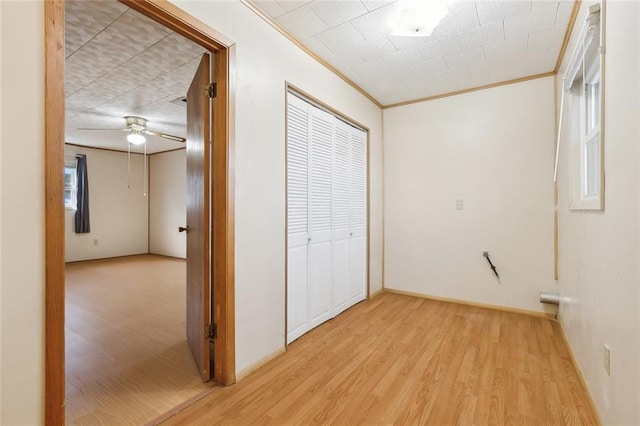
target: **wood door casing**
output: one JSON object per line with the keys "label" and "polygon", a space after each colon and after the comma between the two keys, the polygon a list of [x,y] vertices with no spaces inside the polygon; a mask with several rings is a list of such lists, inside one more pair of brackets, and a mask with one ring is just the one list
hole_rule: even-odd
{"label": "wood door casing", "polygon": [[216,382],[227,385],[235,383],[235,323],[233,319],[235,310],[234,283],[235,236],[234,229],[235,206],[234,202],[235,186],[235,151],[234,144],[235,138],[234,117],[232,113],[235,109],[234,97],[227,94],[235,92],[234,83],[234,74],[230,71],[234,68],[235,56],[235,45],[224,50],[215,52],[213,59],[213,75],[217,88],[217,95],[213,100],[212,127],[212,232],[212,259],[213,264],[212,275],[212,320],[217,326],[217,334],[214,344],[215,359],[213,377]]}
{"label": "wood door casing", "polygon": [[206,89],[210,81],[210,55],[206,52],[202,58],[187,94],[187,137],[186,146],[187,168],[187,294],[187,339],[202,378],[206,381],[211,379],[210,364],[210,348],[207,330],[211,319],[210,310],[211,297],[210,282],[210,178],[211,102]]}
{"label": "wood door casing", "polygon": [[[214,142],[217,146],[214,156],[221,158],[215,165],[223,165],[215,170],[217,185],[224,188],[223,211],[213,210],[213,222],[220,225],[214,239],[216,243],[216,258],[221,266],[214,271],[216,284],[213,288],[217,305],[215,311],[219,337],[215,340],[216,352],[217,382],[227,386],[235,383],[234,231],[235,161],[235,45],[233,41],[170,2],[154,0],[118,0],[134,10],[215,53],[215,74],[218,85],[213,130]],[[52,0],[44,3],[44,61],[45,75],[44,143],[46,152],[45,161],[45,243],[46,247],[45,308],[45,424],[64,424],[65,387],[64,278],[64,205],[61,200],[63,185],[62,169],[64,165],[64,21],[65,0]]]}

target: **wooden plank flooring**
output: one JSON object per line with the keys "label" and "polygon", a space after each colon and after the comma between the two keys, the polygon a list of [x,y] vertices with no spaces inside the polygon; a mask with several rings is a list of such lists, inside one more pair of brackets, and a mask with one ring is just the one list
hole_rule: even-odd
{"label": "wooden plank flooring", "polygon": [[235,385],[219,389],[167,420],[162,424],[199,425],[224,424],[253,425],[364,424],[497,425],[590,425],[598,423],[589,399],[572,364],[558,324],[551,320],[530,316],[385,293],[349,310],[305,335],[291,345],[286,353],[271,361]]}
{"label": "wooden plank flooring", "polygon": [[185,261],[153,255],[143,255],[123,258],[67,264],[66,271],[66,419],[68,424],[101,424],[105,425],[142,424],[159,416],[181,403],[212,387],[202,382],[186,342],[185,317]]}

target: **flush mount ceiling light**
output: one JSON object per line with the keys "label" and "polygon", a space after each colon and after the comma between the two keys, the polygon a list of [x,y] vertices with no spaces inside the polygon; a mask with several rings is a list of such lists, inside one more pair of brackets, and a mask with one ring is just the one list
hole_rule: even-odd
{"label": "flush mount ceiling light", "polygon": [[133,129],[132,131],[127,137],[128,142],[134,145],[141,145],[145,143],[146,142],[146,138],[141,134],[140,134],[139,130]]}
{"label": "flush mount ceiling light", "polygon": [[440,0],[401,0],[399,12],[392,23],[392,36],[415,37],[429,37],[440,22],[449,12],[446,1]]}

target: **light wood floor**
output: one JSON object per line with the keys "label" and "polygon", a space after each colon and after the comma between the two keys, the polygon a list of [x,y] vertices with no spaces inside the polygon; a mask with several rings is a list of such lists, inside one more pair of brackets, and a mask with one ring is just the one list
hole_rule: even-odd
{"label": "light wood floor", "polygon": [[167,420],[166,424],[204,425],[219,424],[253,425],[258,424],[284,425],[333,424],[476,425],[498,424],[529,425],[598,424],[591,405],[574,368],[557,323],[547,319],[385,293],[351,309],[300,338],[290,346],[288,351],[233,386],[219,389]]}
{"label": "light wood floor", "polygon": [[150,255],[68,264],[66,268],[66,417],[67,424],[101,424],[105,425],[144,424],[210,387],[202,382],[186,342],[185,319],[185,261]]}

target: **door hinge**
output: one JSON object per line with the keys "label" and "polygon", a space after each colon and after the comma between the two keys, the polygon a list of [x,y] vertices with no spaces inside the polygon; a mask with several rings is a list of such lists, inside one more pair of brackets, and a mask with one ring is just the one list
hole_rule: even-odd
{"label": "door hinge", "polygon": [[217,83],[210,83],[207,87],[207,94],[209,98],[215,98],[217,95]]}
{"label": "door hinge", "polygon": [[213,323],[211,324],[209,324],[207,331],[207,337],[211,340],[213,340],[217,338],[217,324]]}

